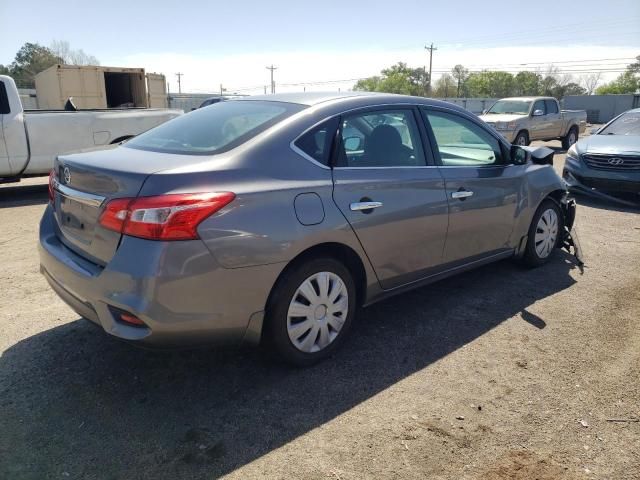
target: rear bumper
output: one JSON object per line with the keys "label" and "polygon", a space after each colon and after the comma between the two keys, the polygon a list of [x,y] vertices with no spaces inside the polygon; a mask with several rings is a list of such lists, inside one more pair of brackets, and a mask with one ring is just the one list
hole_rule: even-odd
{"label": "rear bumper", "polygon": [[[41,221],[39,247],[41,271],[55,292],[79,315],[102,327],[107,333],[125,340],[159,346],[177,346],[199,344],[236,344],[249,337],[254,341],[258,340],[262,314],[270,290],[282,268],[279,264],[235,269],[227,269],[219,266],[202,241],[170,242],[156,242],[125,236],[111,261],[104,267],[92,264],[62,244],[57,236],[52,209],[48,206]],[[119,318],[118,310],[133,314],[147,325],[140,327],[123,323]]]}

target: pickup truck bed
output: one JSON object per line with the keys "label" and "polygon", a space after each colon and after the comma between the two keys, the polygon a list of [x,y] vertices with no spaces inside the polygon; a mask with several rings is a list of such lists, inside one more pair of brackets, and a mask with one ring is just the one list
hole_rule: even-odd
{"label": "pickup truck bed", "polygon": [[2,128],[0,139],[0,182],[16,181],[25,176],[47,175],[52,167],[55,159],[58,155],[106,146],[130,138],[182,114],[179,110],[137,108],[121,109],[105,109],[70,111],[58,110],[23,110],[15,84],[10,77],[0,75],[0,121]]}

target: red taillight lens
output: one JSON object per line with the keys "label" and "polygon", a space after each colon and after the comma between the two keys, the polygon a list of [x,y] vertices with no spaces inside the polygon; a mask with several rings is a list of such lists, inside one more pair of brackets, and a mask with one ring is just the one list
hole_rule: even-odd
{"label": "red taillight lens", "polygon": [[156,240],[186,240],[198,238],[197,227],[205,219],[225,206],[235,198],[235,194],[230,192],[219,193],[175,194],[151,197],[145,197],[118,199],[113,200],[108,203],[100,218],[100,222],[103,227],[132,236]]}
{"label": "red taillight lens", "polygon": [[49,197],[49,201],[53,203],[55,198],[55,187],[54,185],[56,180],[56,176],[55,169],[51,169],[49,176],[48,193]]}

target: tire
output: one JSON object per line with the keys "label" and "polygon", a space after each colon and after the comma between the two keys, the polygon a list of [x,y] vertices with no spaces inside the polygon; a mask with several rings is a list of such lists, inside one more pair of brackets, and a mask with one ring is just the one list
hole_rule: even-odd
{"label": "tire", "polygon": [[[296,366],[310,366],[333,354],[345,340],[355,316],[357,301],[355,284],[351,272],[340,262],[331,257],[311,259],[293,266],[283,274],[276,284],[269,300],[266,313],[266,340],[269,346],[285,361]],[[320,284],[323,280],[328,281],[324,290],[325,295]],[[300,316],[291,314],[300,313]]]}
{"label": "tire", "polygon": [[[524,264],[530,267],[538,267],[548,262],[552,256],[554,250],[562,245],[562,236],[564,232],[564,219],[561,211],[558,205],[552,200],[546,199],[541,204],[534,215],[528,231],[527,243],[523,259]],[[551,225],[550,230],[545,230],[545,225]],[[555,231],[553,228],[553,220],[555,214]],[[548,231],[555,232],[555,236],[547,233]],[[536,240],[536,234],[540,235]]]}
{"label": "tire", "polygon": [[513,145],[526,146],[528,146],[530,143],[529,137],[527,132],[526,131],[522,131],[517,134],[517,135],[513,142]]}
{"label": "tire", "polygon": [[566,136],[562,138],[562,146],[564,150],[568,150],[571,146],[577,142],[578,138],[578,132],[576,127],[574,126],[573,128],[572,126]]}

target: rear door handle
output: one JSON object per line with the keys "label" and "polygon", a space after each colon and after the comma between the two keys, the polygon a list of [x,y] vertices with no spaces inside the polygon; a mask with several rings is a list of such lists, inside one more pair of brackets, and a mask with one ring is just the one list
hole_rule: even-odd
{"label": "rear door handle", "polygon": [[464,190],[460,190],[462,191],[451,192],[451,197],[455,199],[464,199],[468,197],[471,197],[474,193],[475,192]]}
{"label": "rear door handle", "polygon": [[350,204],[350,210],[353,211],[358,211],[369,210],[381,207],[383,206],[383,202],[371,201],[366,201],[364,202],[355,202]]}

